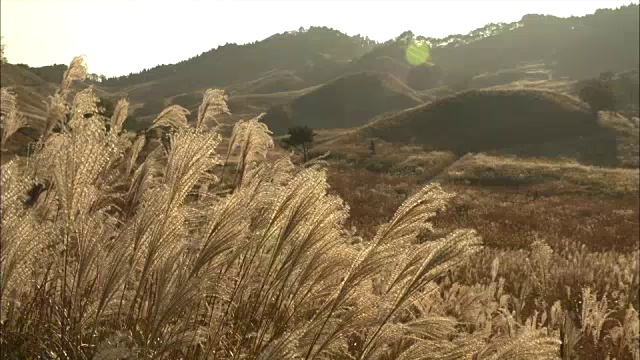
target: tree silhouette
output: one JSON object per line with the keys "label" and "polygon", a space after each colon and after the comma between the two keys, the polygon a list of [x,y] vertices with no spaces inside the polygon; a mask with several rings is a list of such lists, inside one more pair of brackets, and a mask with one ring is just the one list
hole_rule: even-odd
{"label": "tree silhouette", "polygon": [[636,70],[631,71],[619,74],[616,78],[612,80],[611,85],[616,97],[616,108],[618,109],[622,108],[628,110],[637,111],[640,103],[638,71]]}
{"label": "tree silhouette", "polygon": [[285,144],[296,148],[299,147],[302,149],[304,161],[306,163],[309,159],[309,150],[314,140],[315,134],[312,129],[307,126],[296,126],[289,128],[288,133],[289,137],[284,140]]}
{"label": "tree silhouette", "polygon": [[3,64],[8,62],[6,56],[5,58],[6,44],[2,43],[0,43],[0,64]]}
{"label": "tree silhouette", "polygon": [[589,105],[593,113],[597,114],[598,111],[605,110],[615,110],[615,95],[609,81],[598,79],[592,79],[585,82],[581,87],[578,93],[578,96]]}

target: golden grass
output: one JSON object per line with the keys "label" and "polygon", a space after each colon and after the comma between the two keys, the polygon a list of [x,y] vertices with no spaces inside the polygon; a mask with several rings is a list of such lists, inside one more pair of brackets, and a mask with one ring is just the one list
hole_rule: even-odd
{"label": "golden grass", "polygon": [[499,151],[527,156],[545,156],[549,157],[568,156],[579,157],[580,161],[593,164],[615,165],[622,161],[617,158],[619,132],[602,121],[597,121],[582,102],[570,96],[552,92],[528,89],[512,90],[473,90],[442,98],[427,104],[376,119],[363,127],[348,132],[330,141],[335,145],[355,143],[366,145],[371,138],[393,143],[428,146],[430,150],[451,151],[461,156],[469,152]]}
{"label": "golden grass", "polygon": [[[406,192],[377,228],[364,237],[348,229],[349,206],[338,196],[332,194],[321,163],[294,166],[288,156],[272,160],[266,155],[273,144],[268,129],[255,118],[235,123],[226,158],[236,157],[234,165],[218,153],[221,137],[206,121],[226,109],[223,96],[205,96],[195,128],[185,121],[186,110],[176,105],[167,109],[153,122],[162,136],[147,142],[143,135],[118,131],[121,111],[106,120],[95,111],[96,97],[90,88],[69,98],[68,87],[87,72],[82,62],[74,58],[60,91],[50,98],[48,115],[34,153],[2,164],[2,217],[0,297],[0,339],[3,355],[9,358],[186,359],[444,359],[448,358],[553,359],[581,349],[568,345],[566,328],[595,341],[597,349],[623,360],[637,355],[637,303],[627,301],[628,309],[616,327],[604,328],[602,321],[610,318],[609,309],[625,310],[621,305],[596,298],[590,290],[581,291],[584,305],[579,326],[568,320],[575,312],[565,303],[537,306],[553,316],[523,315],[523,292],[507,293],[496,277],[500,268],[492,265],[492,281],[473,285],[459,284],[470,277],[450,278],[482,250],[482,241],[474,230],[457,227],[445,233],[431,222],[443,213],[454,196],[435,183]],[[545,289],[552,251],[540,240],[531,250],[537,260],[527,274],[535,287]],[[618,271],[625,295],[637,289],[637,277],[628,280],[628,265]],[[376,207],[375,197],[360,199],[360,206]],[[3,130],[7,123],[20,124],[15,117],[3,117]],[[441,237],[424,241],[424,233],[441,233]],[[222,175],[235,165],[233,177]]]}
{"label": "golden grass", "polygon": [[466,184],[477,184],[516,187],[526,185],[540,185],[540,192],[544,192],[541,188],[546,186],[555,189],[555,193],[574,193],[586,195],[599,195],[615,197],[632,197],[637,195],[639,184],[640,169],[607,168],[591,166],[580,164],[570,159],[565,160],[533,159],[500,157],[478,154],[453,165],[448,169],[444,178],[448,182]]}

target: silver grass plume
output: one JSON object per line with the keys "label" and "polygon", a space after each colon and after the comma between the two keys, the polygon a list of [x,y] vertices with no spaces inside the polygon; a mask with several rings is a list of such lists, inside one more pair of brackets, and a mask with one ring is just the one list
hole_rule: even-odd
{"label": "silver grass plume", "polygon": [[259,121],[265,114],[263,113],[249,120],[242,120],[235,124],[233,130],[229,153],[237,146],[240,150],[237,170],[236,172],[237,184],[241,184],[247,170],[254,161],[265,159],[266,155],[268,149],[274,146],[273,140],[271,136],[272,134],[265,123]]}
{"label": "silver grass plume", "polygon": [[104,126],[101,121],[95,118],[89,118],[81,121],[77,120],[73,122],[72,130],[59,136],[61,142],[58,153],[53,154],[53,173],[57,191],[60,197],[60,201],[68,220],[72,221],[77,215],[88,212],[98,195],[98,189],[94,186],[98,176],[102,173],[118,154],[119,150],[111,140],[106,136]]}
{"label": "silver grass plume", "polygon": [[[237,149],[240,149],[241,155],[245,153],[245,157],[250,153],[257,155],[265,156],[267,148],[273,147],[273,140],[271,137],[271,132],[266,125],[260,121],[265,114],[265,112],[249,120],[240,120],[234,124],[232,131],[226,156],[227,160],[232,153]],[[252,135],[257,136],[253,139]]]}
{"label": "silver grass plume", "polygon": [[511,336],[505,335],[494,337],[490,343],[483,349],[477,353],[475,358],[479,359],[502,360],[520,359],[523,360],[560,360],[560,349],[561,341],[555,337],[547,336],[544,330],[536,330],[526,326],[523,326],[518,333]]}
{"label": "silver grass plume", "polygon": [[227,104],[227,96],[223,90],[219,89],[208,89],[203,96],[202,104],[199,107],[196,127],[199,128],[206,124],[208,121],[212,120],[216,125],[219,124],[216,118],[216,116],[223,114],[230,114]]}
{"label": "silver grass plume", "polygon": [[17,96],[5,88],[1,88],[0,111],[2,121],[0,124],[2,131],[2,136],[1,141],[4,147],[8,138],[21,128],[27,125],[26,119],[24,117],[18,110],[17,103]]}
{"label": "silver grass plume", "polygon": [[600,335],[605,323],[611,314],[616,311],[611,310],[610,312],[606,295],[605,294],[599,302],[597,299],[596,294],[592,293],[591,289],[588,287],[582,290],[582,312],[581,316],[582,328],[583,333],[587,334],[592,336],[594,341],[596,342],[600,341]]}
{"label": "silver grass plume", "polygon": [[126,119],[128,114],[129,103],[126,99],[122,98],[117,102],[112,116],[110,120],[110,132],[113,134],[119,134]]}
{"label": "silver grass plume", "polygon": [[65,123],[65,118],[68,112],[68,105],[63,95],[59,90],[55,94],[48,96],[48,102],[44,101],[47,108],[47,114],[42,134],[43,139],[45,140],[49,137],[56,125]]}
{"label": "silver grass plume", "polygon": [[42,135],[42,139],[45,140],[49,137],[56,125],[65,123],[65,117],[67,116],[69,109],[69,105],[67,102],[67,98],[71,85],[74,80],[84,80],[87,75],[87,67],[82,56],[74,57],[66,71],[64,72],[61,84],[61,88],[56,91],[52,96],[51,94],[45,102],[47,109],[47,115],[43,129]]}
{"label": "silver grass plume", "polygon": [[68,91],[72,82],[75,80],[81,81],[85,79],[87,75],[88,69],[83,57],[81,56],[74,57],[69,66],[63,75],[63,79],[61,83],[61,87],[64,92]]}
{"label": "silver grass plume", "polygon": [[182,202],[186,196],[208,169],[209,170],[219,162],[218,156],[214,152],[220,140],[220,136],[214,133],[204,132],[194,129],[185,129],[174,133],[170,135],[171,143],[171,149],[167,163],[164,183],[172,187],[172,194],[174,194],[176,201]]}
{"label": "silver grass plume", "polygon": [[483,347],[486,341],[478,336],[471,336],[456,337],[453,341],[433,340],[420,340],[401,353],[397,360],[472,360],[476,359],[476,355]]}
{"label": "silver grass plume", "polygon": [[190,113],[189,111],[181,106],[177,105],[171,105],[163,110],[154,120],[150,128],[154,128],[160,126],[167,126],[173,129],[185,129],[189,127],[187,117]]}
{"label": "silver grass plume", "polygon": [[140,153],[144,147],[146,139],[144,135],[141,135],[136,138],[131,147],[130,150],[131,151],[126,171],[127,176],[130,174],[133,168]]}
{"label": "silver grass plume", "polygon": [[370,346],[378,342],[377,336],[380,330],[388,323],[392,316],[396,313],[416,295],[430,283],[449,270],[454,268],[469,256],[478,250],[481,243],[480,239],[473,230],[464,229],[453,232],[445,238],[421,246],[423,251],[414,251],[408,262],[403,265],[402,269],[391,283],[387,290],[387,294],[398,284],[402,285],[395,301],[376,331],[365,346],[364,355],[368,353]]}
{"label": "silver grass plume", "polygon": [[349,282],[358,283],[378,272],[394,261],[394,246],[405,244],[414,239],[422,230],[431,228],[431,224],[427,220],[435,215],[436,210],[444,208],[446,201],[454,196],[443,191],[439,184],[434,183],[425,187],[403,203],[389,222],[380,227],[370,246],[359,255],[350,272],[345,278],[345,285]]}
{"label": "silver grass plume", "polygon": [[625,346],[632,355],[634,360],[640,359],[640,320],[638,312],[630,305],[626,311],[623,323],[621,327],[619,343],[619,352],[620,354]]}
{"label": "silver grass plume", "polygon": [[[169,244],[172,235],[176,236],[181,230],[184,215],[181,211],[184,199],[198,182],[205,172],[217,163],[217,158],[213,152],[220,138],[217,134],[207,133],[194,129],[180,130],[171,135],[171,147],[163,179],[157,188],[147,188],[141,196],[137,190],[148,186],[149,175],[154,162],[152,157],[148,157],[144,164],[136,171],[135,182],[131,184],[130,200],[136,202],[140,199],[142,206],[139,217],[145,224],[140,230],[140,234],[137,238],[145,241],[149,241],[152,247],[148,256],[152,259],[157,255],[163,255],[162,249]],[[165,218],[158,222],[158,214],[165,214]],[[149,260],[150,265],[158,259],[153,261]],[[171,227],[171,231],[167,230]]]}
{"label": "silver grass plume", "polygon": [[4,321],[4,312],[9,308],[8,304],[19,299],[19,289],[28,289],[30,282],[29,272],[32,268],[32,263],[44,244],[39,239],[43,230],[41,225],[34,217],[32,213],[26,212],[23,208],[24,195],[32,184],[28,181],[24,181],[29,175],[24,173],[18,163],[13,160],[2,165],[1,177],[2,205],[2,236],[0,236],[0,249],[2,249],[2,260],[0,264],[0,299],[4,299],[0,320]]}
{"label": "silver grass plume", "polygon": [[[390,222],[382,226],[374,238],[373,243],[359,253],[353,262],[349,271],[344,274],[342,282],[335,290],[332,296],[322,307],[328,311],[317,312],[328,320],[336,309],[347,300],[353,296],[353,292],[366,280],[371,279],[396,261],[396,248],[414,239],[422,229],[432,226],[426,220],[435,215],[435,211],[443,208],[447,200],[453,196],[443,191],[439,185],[434,183],[425,187],[402,204]],[[406,289],[397,300],[366,345],[364,355],[391,316],[419,287],[432,279],[450,266],[455,264],[465,254],[473,249],[464,246],[478,241],[475,233],[467,232],[455,233],[448,239],[442,240],[438,247],[433,248],[429,257],[423,262],[416,262],[410,288]],[[321,326],[313,343],[317,341],[325,326]],[[306,356],[310,356],[313,350],[312,346]]]}
{"label": "silver grass plume", "polygon": [[71,109],[71,122],[84,120],[84,114],[97,114],[98,110],[97,104],[98,98],[93,91],[93,85],[91,85],[83,90],[77,93],[74,98]]}

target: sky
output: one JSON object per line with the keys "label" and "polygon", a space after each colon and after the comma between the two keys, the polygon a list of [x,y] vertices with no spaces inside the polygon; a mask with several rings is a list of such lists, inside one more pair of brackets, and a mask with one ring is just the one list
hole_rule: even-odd
{"label": "sky", "polygon": [[326,26],[351,35],[359,34],[381,42],[394,38],[407,29],[418,35],[441,38],[451,34],[465,34],[488,23],[518,21],[526,14],[533,13],[565,17],[589,14],[600,8],[612,8],[639,2],[635,0],[550,0],[495,0],[491,1],[469,0],[432,0],[396,1],[371,0],[347,1],[330,0],[318,1],[297,0],[277,1],[157,0],[1,0],[0,5],[0,33],[6,46],[5,55],[10,63],[24,63],[34,67],[59,63],[68,64],[74,56],[85,55],[90,72],[109,76],[118,76],[163,64],[176,63],[226,43],[242,44],[264,39],[274,34],[314,26]]}

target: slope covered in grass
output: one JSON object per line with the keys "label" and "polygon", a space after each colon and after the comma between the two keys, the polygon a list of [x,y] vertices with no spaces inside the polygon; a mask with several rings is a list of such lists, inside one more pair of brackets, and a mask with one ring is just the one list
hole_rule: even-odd
{"label": "slope covered in grass", "polygon": [[[540,155],[541,146],[546,146],[544,155],[563,156],[568,144],[572,153],[584,154],[583,160],[588,162],[607,163],[615,161],[616,149],[615,133],[609,128],[601,124],[589,111],[585,104],[569,96],[553,92],[534,90],[471,90],[441,99],[431,103],[384,117],[360,129],[340,141],[352,141],[358,139],[378,138],[393,143],[409,143],[422,144],[434,150],[449,150],[459,154],[504,149],[523,149],[523,155]],[[596,145],[587,139],[597,139]]]}
{"label": "slope covered in grass", "polygon": [[263,94],[292,91],[300,89],[304,87],[304,80],[297,76],[292,71],[270,71],[256,79],[239,85],[230,87],[226,90],[230,95],[243,94]]}
{"label": "slope covered in grass", "polygon": [[[615,10],[605,9],[583,17],[560,18],[552,16],[526,15],[519,21],[508,24],[488,24],[467,34],[453,34],[443,38],[430,38],[407,32],[381,45],[363,36],[350,36],[326,27],[313,27],[306,30],[285,32],[248,44],[227,44],[174,64],[165,64],[101,82],[99,87],[109,92],[125,95],[134,103],[144,103],[151,99],[166,98],[201,91],[211,86],[227,89],[231,95],[261,94],[291,91],[323,84],[334,78],[357,72],[372,71],[390,74],[414,90],[421,91],[446,86],[454,90],[493,86],[524,80],[520,71],[512,70],[525,63],[543,63],[555,79],[566,76],[575,80],[593,77],[604,71],[622,72],[638,67],[638,5],[632,4]],[[414,40],[427,42],[431,47],[429,62],[436,66],[411,66],[406,59],[407,46]],[[30,71],[44,81],[58,83],[66,65],[52,65],[32,69],[25,65],[23,69]],[[24,78],[17,84],[24,85],[30,78]],[[553,83],[553,87],[563,87],[562,83]],[[544,84],[529,84],[538,87]]]}
{"label": "slope covered in grass", "polygon": [[361,72],[338,78],[305,94],[294,99],[288,103],[270,110],[264,120],[275,134],[286,132],[287,128],[293,125],[305,125],[315,128],[345,128],[363,125],[371,118],[378,114],[390,111],[396,111],[416,106],[422,102],[416,93],[394,77],[386,74],[370,72]]}
{"label": "slope covered in grass", "polygon": [[349,36],[336,30],[325,27],[313,27],[300,31],[290,31],[273,35],[263,40],[241,45],[228,43],[176,64],[161,65],[135,74],[108,79],[105,85],[128,86],[144,82],[155,82],[162,96],[175,95],[173,88],[178,88],[177,93],[187,92],[214,84],[221,87],[231,86],[254,80],[266,72],[276,69],[288,70],[294,72],[303,79],[314,84],[321,83],[337,75],[336,71],[345,63],[367,52],[376,44],[372,40],[358,36]]}
{"label": "slope covered in grass", "polygon": [[27,86],[34,86],[43,85],[47,83],[32,72],[22,67],[7,63],[3,63],[0,67],[0,83],[2,87],[9,87],[18,85]]}
{"label": "slope covered in grass", "polygon": [[0,85],[12,90],[18,96],[19,100],[18,107],[28,116],[32,114],[42,115],[46,109],[44,101],[48,95],[54,94],[55,89],[53,84],[49,83],[30,71],[22,67],[6,63],[1,65],[0,70]]}
{"label": "slope covered in grass", "polygon": [[444,182],[480,185],[509,186],[539,185],[541,193],[543,184],[547,192],[553,189],[557,192],[589,195],[619,197],[630,197],[637,196],[639,181],[639,174],[638,169],[606,168],[587,166],[571,161],[551,161],[533,158],[501,157],[478,154],[467,158],[451,166],[443,175]]}

